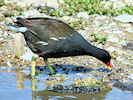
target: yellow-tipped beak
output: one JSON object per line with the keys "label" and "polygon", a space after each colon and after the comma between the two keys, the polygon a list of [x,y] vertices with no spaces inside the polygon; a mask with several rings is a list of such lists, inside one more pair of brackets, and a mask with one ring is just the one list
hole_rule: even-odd
{"label": "yellow-tipped beak", "polygon": [[111,66],[108,66],[108,69],[111,70]]}
{"label": "yellow-tipped beak", "polygon": [[111,70],[111,65],[110,60],[107,64],[109,70]]}

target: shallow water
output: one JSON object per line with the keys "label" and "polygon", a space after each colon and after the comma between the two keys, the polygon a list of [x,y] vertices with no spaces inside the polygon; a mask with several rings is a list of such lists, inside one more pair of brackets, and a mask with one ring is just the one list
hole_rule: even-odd
{"label": "shallow water", "polygon": [[[6,71],[2,70],[4,71],[0,71],[0,100],[74,100],[72,99],[79,100],[128,100],[126,99],[131,100],[133,99],[133,92],[129,91],[123,91],[118,88],[114,87],[112,87],[112,89],[103,90],[103,91],[92,94],[74,94],[60,93],[52,91],[51,87],[48,88],[44,83],[45,78],[50,76],[46,75],[43,75],[31,80],[32,79],[25,78],[25,72],[23,71],[16,70],[10,71]],[[48,90],[49,89],[51,90]]]}

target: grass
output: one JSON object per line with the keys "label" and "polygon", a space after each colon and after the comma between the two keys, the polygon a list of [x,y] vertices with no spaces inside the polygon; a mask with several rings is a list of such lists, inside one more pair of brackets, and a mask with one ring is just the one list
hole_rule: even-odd
{"label": "grass", "polygon": [[[89,14],[87,15],[97,14],[102,15],[117,16],[121,14],[127,14],[125,13],[132,15],[133,15],[133,6],[126,6],[119,8],[115,9],[113,8],[113,4],[112,4],[106,8],[104,6],[101,2],[104,0],[64,0],[64,3],[57,2],[59,3],[59,10],[53,9],[39,9],[40,14],[41,13],[45,13],[50,16],[54,16],[55,17],[60,18],[64,16],[76,16],[78,12],[86,12]],[[79,21],[75,22],[74,21],[72,26],[72,24],[69,24],[73,27],[77,27],[77,23],[78,24],[82,23]],[[121,1],[124,2],[124,1],[125,0]]]}
{"label": "grass", "polygon": [[101,5],[101,1],[104,1],[102,0],[64,0],[64,3],[60,3],[59,5],[60,9],[62,9],[64,13],[64,14],[69,16],[74,15],[78,12],[86,12],[90,15],[92,14],[107,15],[111,15],[116,16],[118,15],[127,13],[133,15],[133,6],[125,6],[121,8],[115,9],[114,10],[113,5],[111,5],[107,8],[106,9],[102,3]]}
{"label": "grass", "polygon": [[[112,4],[106,8],[105,8],[103,4],[100,3],[104,0],[64,0],[64,3],[59,3],[59,7],[58,11],[57,9],[46,7],[48,8],[40,8],[37,10],[41,13],[46,13],[47,15],[56,17],[60,19],[64,16],[73,16],[73,17],[77,16],[77,13],[80,12],[87,12],[89,16],[90,15],[95,14],[104,15],[117,16],[121,14],[128,14],[133,15],[133,6],[125,6],[120,8],[114,9]],[[11,4],[12,3],[4,4],[4,2],[6,0],[0,0],[0,7],[4,6],[3,5],[7,6],[8,11],[2,13],[7,17],[15,16],[16,12],[14,11],[17,11],[17,16],[22,15],[22,13],[24,10],[28,10],[30,8],[29,6],[23,7],[19,6],[15,3]],[[87,25],[88,27],[88,23],[82,18],[78,18],[80,19],[71,22],[67,21],[66,23],[68,23],[71,27],[76,29],[77,30],[81,29],[84,30]],[[94,39],[95,42],[98,42],[104,44],[107,36],[102,36],[100,37],[96,34],[92,33],[91,35]],[[124,2],[124,1],[125,0],[121,1]]]}
{"label": "grass", "polygon": [[48,15],[50,16],[54,16],[58,18],[59,17],[63,17],[63,15],[59,12],[61,11],[55,10],[51,10]]}
{"label": "grass", "polygon": [[95,39],[92,41],[100,43],[105,44],[107,37],[108,36],[99,36],[95,33],[91,33],[91,36]]}
{"label": "grass", "polygon": [[88,23],[82,18],[78,18],[80,19],[74,21],[70,23],[68,23],[71,27],[77,29],[75,30],[80,30],[80,29],[84,30],[87,25],[88,27]]}
{"label": "grass", "polygon": [[0,0],[0,7],[4,5],[4,1],[6,0]]}

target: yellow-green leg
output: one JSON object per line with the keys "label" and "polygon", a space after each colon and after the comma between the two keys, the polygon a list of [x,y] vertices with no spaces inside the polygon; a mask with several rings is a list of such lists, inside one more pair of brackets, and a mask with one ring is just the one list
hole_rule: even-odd
{"label": "yellow-green leg", "polygon": [[36,54],[34,56],[33,54],[32,61],[31,74],[31,75],[34,79],[35,75],[35,69],[36,61],[39,56]]}
{"label": "yellow-green leg", "polygon": [[44,61],[46,64],[46,65],[48,68],[51,74],[55,74],[55,72],[51,65],[50,64],[47,59],[44,59]]}
{"label": "yellow-green leg", "polygon": [[[33,54],[32,61],[31,74],[31,75],[34,79],[35,75],[35,69],[36,61],[39,56],[36,54],[34,56]],[[46,64],[46,65],[48,68],[51,74],[55,74],[55,72],[51,65],[50,64],[47,59],[44,59],[44,61]]]}

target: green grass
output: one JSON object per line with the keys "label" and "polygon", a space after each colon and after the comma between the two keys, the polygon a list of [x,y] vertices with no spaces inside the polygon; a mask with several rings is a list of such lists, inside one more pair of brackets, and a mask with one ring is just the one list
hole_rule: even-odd
{"label": "green grass", "polygon": [[[58,1],[59,5],[59,9],[58,10],[56,9],[50,9],[42,8],[44,9],[40,8],[38,9],[40,13],[44,13],[50,16],[53,16],[58,18],[61,19],[61,17],[66,16],[73,16],[73,17],[77,16],[77,13],[80,12],[86,12],[89,14],[87,15],[97,14],[102,15],[117,16],[121,14],[127,14],[125,13],[133,15],[133,6],[124,6],[123,8],[119,8],[115,9],[114,10],[113,5],[111,5],[107,8],[103,7],[105,6],[100,3],[104,0],[64,0],[64,3],[59,3]],[[72,27],[76,29],[85,29],[85,28],[88,24],[83,19],[79,19],[78,21],[69,22],[65,22],[67,23]],[[121,1],[124,2],[124,1],[125,0]],[[101,38],[100,40],[102,40]]]}
{"label": "green grass", "polygon": [[122,8],[115,9],[114,10],[113,5],[111,5],[107,8],[104,7],[101,3],[101,1],[104,1],[102,0],[64,0],[64,3],[60,3],[59,6],[62,11],[63,9],[64,14],[69,16],[74,15],[78,12],[86,12],[90,15],[94,14],[105,15],[111,15],[116,16],[118,15],[127,13],[133,15],[133,6],[125,6]]}
{"label": "green grass", "polygon": [[60,12],[60,11],[55,10],[51,10],[48,15],[50,16],[54,16],[58,18],[58,17],[62,17],[63,16]]}
{"label": "green grass", "polygon": [[77,19],[77,20],[70,23],[68,23],[71,27],[77,29],[75,30],[79,30],[82,29],[83,31],[88,24],[83,18],[81,18]]}
{"label": "green grass", "polygon": [[107,37],[108,36],[99,36],[95,33],[91,33],[91,36],[95,39],[92,41],[100,43],[105,44]]}
{"label": "green grass", "polygon": [[0,0],[0,7],[4,5],[4,1],[6,0]]}

